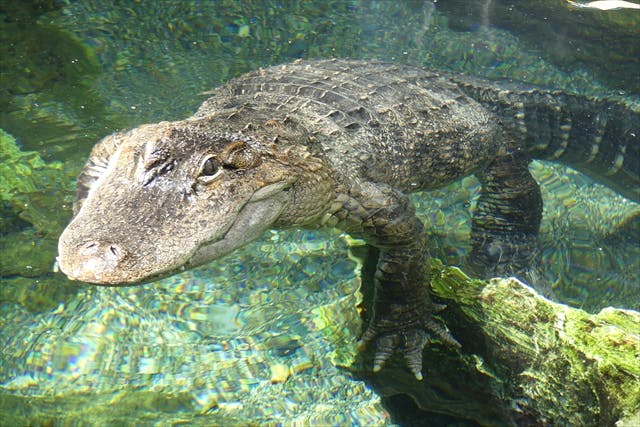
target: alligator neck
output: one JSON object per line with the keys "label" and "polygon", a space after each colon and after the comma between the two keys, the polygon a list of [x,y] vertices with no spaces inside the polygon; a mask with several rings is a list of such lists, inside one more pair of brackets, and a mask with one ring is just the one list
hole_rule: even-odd
{"label": "alligator neck", "polygon": [[213,127],[225,130],[241,129],[240,134],[256,143],[263,156],[273,157],[284,166],[289,176],[283,179],[292,181],[290,203],[273,226],[281,228],[306,226],[318,223],[336,198],[336,185],[333,169],[311,149],[309,131],[290,115],[274,115],[274,110],[248,105],[242,105],[229,110],[196,119],[204,128]]}

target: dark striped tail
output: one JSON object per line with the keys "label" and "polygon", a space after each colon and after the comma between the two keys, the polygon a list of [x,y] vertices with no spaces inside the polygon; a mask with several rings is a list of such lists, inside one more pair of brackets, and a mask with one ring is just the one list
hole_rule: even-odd
{"label": "dark striped tail", "polygon": [[498,85],[474,79],[465,80],[454,78],[464,92],[495,112],[502,120],[506,130],[515,141],[524,140],[526,149],[533,158],[559,161],[584,173],[615,190],[630,199],[640,203],[640,107],[630,107],[620,100],[595,98],[539,89],[525,90],[512,84]]}

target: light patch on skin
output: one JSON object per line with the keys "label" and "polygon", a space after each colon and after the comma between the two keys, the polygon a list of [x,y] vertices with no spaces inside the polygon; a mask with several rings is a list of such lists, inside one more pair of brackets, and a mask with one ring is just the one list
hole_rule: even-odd
{"label": "light patch on skin", "polygon": [[90,198],[94,190],[102,185],[102,184],[113,172],[117,167],[119,158],[122,151],[122,146],[118,146],[115,152],[111,154],[107,162],[100,164],[96,164],[92,166],[90,172],[96,180],[91,186],[88,190],[87,198]]}

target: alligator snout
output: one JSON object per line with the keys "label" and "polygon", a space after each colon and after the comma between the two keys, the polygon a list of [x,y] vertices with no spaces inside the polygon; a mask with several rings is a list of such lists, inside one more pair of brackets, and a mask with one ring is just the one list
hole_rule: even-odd
{"label": "alligator snout", "polygon": [[[59,267],[69,278],[85,282],[100,284],[108,284],[117,283],[122,281],[126,278],[119,277],[123,270],[122,266],[129,257],[128,253],[122,246],[112,242],[90,240],[85,242],[74,245],[60,245],[59,250]],[[71,249],[75,246],[75,250]]]}

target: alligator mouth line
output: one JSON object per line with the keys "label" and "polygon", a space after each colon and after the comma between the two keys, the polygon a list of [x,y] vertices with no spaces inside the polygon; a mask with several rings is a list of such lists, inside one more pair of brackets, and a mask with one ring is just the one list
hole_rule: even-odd
{"label": "alligator mouth line", "polygon": [[194,267],[224,256],[235,249],[260,237],[276,220],[289,200],[289,191],[291,187],[291,183],[287,181],[282,181],[275,184],[271,184],[256,191],[243,205],[239,210],[235,218],[229,225],[221,237],[202,242],[192,253],[190,258],[178,269],[186,269]]}
{"label": "alligator mouth line", "polygon": [[179,265],[167,263],[166,268],[151,273],[146,269],[134,269],[124,273],[134,273],[128,274],[92,274],[97,279],[91,280],[88,275],[81,278],[69,277],[73,280],[85,281],[94,285],[113,287],[120,287],[133,286],[150,283],[194,267],[199,266],[225,255],[237,248],[258,238],[273,224],[289,201],[289,190],[292,184],[286,181],[282,181],[259,189],[243,203],[242,207],[236,212],[235,217],[226,228],[221,236],[200,243],[182,257],[172,260],[180,262]]}

